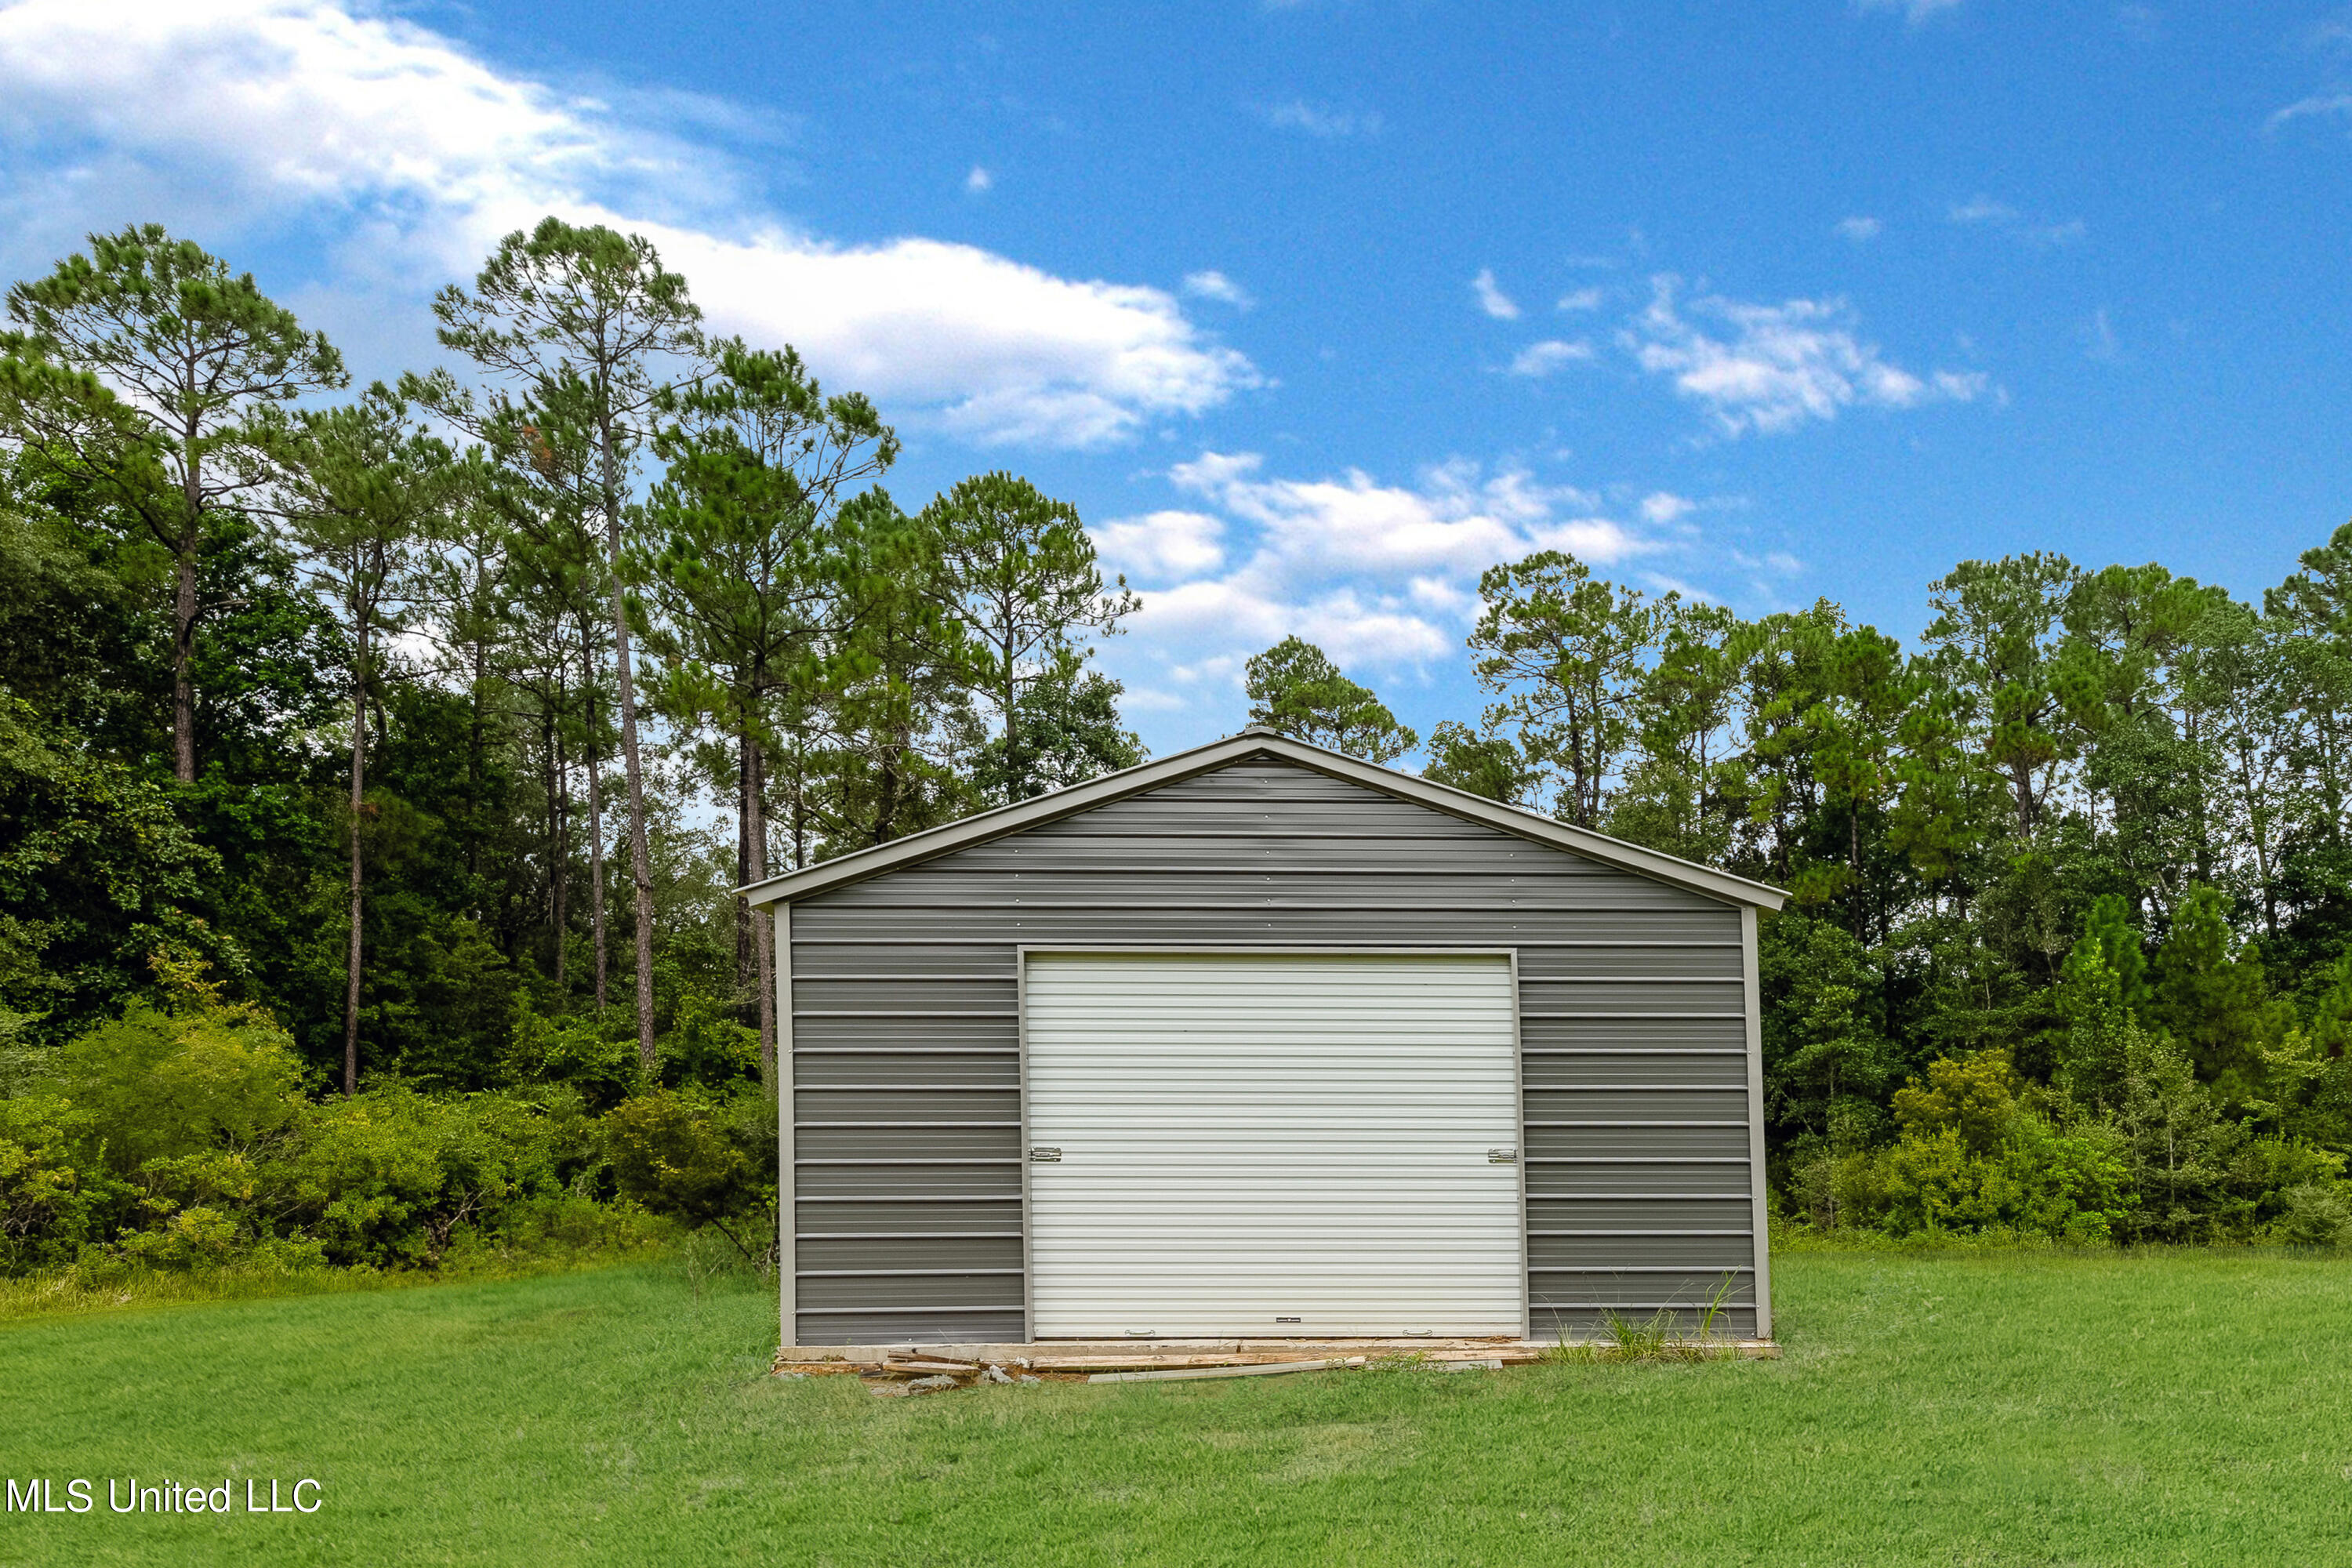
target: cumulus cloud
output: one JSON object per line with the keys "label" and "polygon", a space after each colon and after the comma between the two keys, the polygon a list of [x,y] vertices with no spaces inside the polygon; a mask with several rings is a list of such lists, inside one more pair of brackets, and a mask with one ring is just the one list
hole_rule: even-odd
{"label": "cumulus cloud", "polygon": [[1583,490],[1543,484],[1517,467],[1490,470],[1465,462],[1440,465],[1408,485],[1383,483],[1359,470],[1312,479],[1269,475],[1260,454],[1212,452],[1171,468],[1170,482],[1208,510],[1161,512],[1104,525],[1096,533],[1106,558],[1143,578],[1143,606],[1131,625],[1138,637],[1129,647],[1157,658],[1150,681],[1177,690],[1224,679],[1251,654],[1293,633],[1316,642],[1343,662],[1383,672],[1420,667],[1454,655],[1476,612],[1475,579],[1487,566],[1554,547],[1601,564],[1622,562],[1660,547],[1646,523],[1612,519]]}
{"label": "cumulus cloud", "polygon": [[1584,311],[1597,310],[1604,300],[1603,290],[1597,287],[1587,287],[1570,291],[1559,299],[1555,306],[1560,311]]}
{"label": "cumulus cloud", "polygon": [[1853,312],[1841,300],[1798,300],[1769,306],[1706,296],[1682,304],[1674,278],[1655,278],[1652,302],[1625,333],[1625,343],[1644,371],[1668,377],[1681,394],[1704,405],[1725,435],[1789,430],[1810,420],[1830,420],[1849,405],[1906,409],[1936,401],[1969,401],[1988,391],[1987,379],[1979,374],[1939,371],[1919,375],[1886,361],[1879,348],[1856,335]]}
{"label": "cumulus cloud", "polygon": [[1199,512],[1174,510],[1156,511],[1140,517],[1110,521],[1089,531],[1101,557],[1114,568],[1145,582],[1196,577],[1219,567],[1224,563],[1223,520]]}
{"label": "cumulus cloud", "polygon": [[1856,243],[1864,243],[1874,238],[1883,231],[1883,224],[1878,218],[1864,216],[1853,216],[1843,219],[1836,226],[1836,232],[1842,237]]}
{"label": "cumulus cloud", "polygon": [[1654,524],[1663,525],[1674,523],[1695,510],[1696,504],[1687,498],[1666,491],[1655,491],[1643,498],[1639,510],[1644,520]]}
{"label": "cumulus cloud", "polygon": [[1472,291],[1480,310],[1490,318],[1506,321],[1517,319],[1521,314],[1520,307],[1501,289],[1491,268],[1482,268],[1471,281]]}
{"label": "cumulus cloud", "polygon": [[1168,481],[1191,505],[1098,525],[1093,533],[1107,563],[1131,575],[1142,606],[1102,656],[1108,668],[1158,710],[1185,709],[1199,722],[1230,723],[1239,710],[1241,673],[1249,657],[1293,634],[1318,644],[1359,679],[1385,682],[1419,679],[1433,666],[1457,659],[1479,610],[1478,577],[1486,568],[1550,548],[1569,552],[1596,566],[1643,582],[1694,548],[1693,500],[1659,490],[1610,503],[1582,489],[1544,482],[1522,467],[1455,461],[1434,466],[1401,483],[1353,469],[1307,478],[1273,472],[1260,453],[1206,451],[1167,470]]}
{"label": "cumulus cloud", "polygon": [[1594,356],[1591,345],[1585,341],[1545,340],[1528,345],[1516,355],[1509,367],[1511,374],[1530,378],[1544,378],[1570,363],[1590,360]]}
{"label": "cumulus cloud", "polygon": [[338,273],[333,289],[414,297],[475,267],[498,237],[551,212],[643,232],[689,280],[715,328],[798,346],[823,374],[975,439],[1100,447],[1158,421],[1202,412],[1259,380],[1246,358],[1208,338],[1167,292],[1136,285],[1065,279],[977,247],[916,237],[855,246],[803,231],[761,204],[739,162],[695,133],[729,120],[727,107],[696,100],[661,124],[653,96],[590,98],[494,68],[446,37],[405,19],[324,0],[187,0],[173,5],[25,0],[0,11],[0,137],[18,153],[0,181],[0,215],[23,245],[50,247],[81,228],[146,216],[150,192],[198,191],[207,228],[315,225]]}
{"label": "cumulus cloud", "polygon": [[964,187],[967,193],[974,195],[984,195],[992,189],[994,183],[993,175],[983,166],[974,165],[964,179]]}
{"label": "cumulus cloud", "polygon": [[1186,295],[1213,300],[1244,310],[1251,308],[1255,301],[1241,286],[1219,270],[1206,269],[1186,274],[1182,280],[1182,289]]}

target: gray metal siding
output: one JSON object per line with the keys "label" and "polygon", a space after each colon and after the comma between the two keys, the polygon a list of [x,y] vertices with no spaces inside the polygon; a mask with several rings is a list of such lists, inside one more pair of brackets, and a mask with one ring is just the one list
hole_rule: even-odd
{"label": "gray metal siding", "polygon": [[1695,1309],[1728,1277],[1737,1308],[1720,1328],[1755,1331],[1747,1028],[1739,909],[1288,763],[1259,758],[794,903],[790,929],[799,1343],[1019,1339],[1023,1327],[1017,948],[1022,944],[1517,948],[1519,964],[1532,1331],[1539,1336],[1593,1329],[1604,1310]]}

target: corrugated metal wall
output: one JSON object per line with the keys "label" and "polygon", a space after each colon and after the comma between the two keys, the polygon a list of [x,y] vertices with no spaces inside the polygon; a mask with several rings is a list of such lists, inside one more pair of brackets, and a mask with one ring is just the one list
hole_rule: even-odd
{"label": "corrugated metal wall", "polygon": [[794,903],[791,918],[799,1343],[1014,1340],[1024,1336],[1016,945],[1158,944],[1515,947],[1518,952],[1533,1332],[1593,1328],[1602,1310],[1694,1309],[1731,1281],[1727,1332],[1752,1334],[1757,1319],[1739,910],[1283,762],[1243,763]]}

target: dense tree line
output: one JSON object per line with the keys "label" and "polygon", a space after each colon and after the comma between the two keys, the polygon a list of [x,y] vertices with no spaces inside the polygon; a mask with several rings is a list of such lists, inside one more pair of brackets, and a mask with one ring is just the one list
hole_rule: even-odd
{"label": "dense tree line", "polygon": [[[1440,723],[1428,746],[1428,777],[1790,889],[1792,905],[1760,930],[1768,1114],[1775,1192],[1785,1214],[1814,1226],[2012,1230],[2128,1239],[2332,1238],[2347,1219],[2343,1168],[2352,1139],[2352,867],[2345,820],[2352,713],[2352,527],[2346,527],[2253,605],[2155,564],[2088,570],[2049,552],[1960,564],[1927,588],[1931,618],[1914,649],[1824,603],[1760,619],[1602,581],[1570,556],[1549,552],[1486,572],[1470,654],[1491,702],[1476,723]],[[1370,693],[1295,638],[1249,667],[1255,719],[1370,757],[1396,754],[1414,739]]]}
{"label": "dense tree line", "polygon": [[[448,363],[356,390],[334,348],[222,260],[152,226],[117,232],[7,293],[0,385],[0,1264],[58,1264],[92,1248],[173,1258],[283,1243],[340,1262],[428,1256],[504,1205],[627,1191],[700,1224],[760,1196],[760,1139],[772,1150],[775,1021],[766,922],[730,895],[740,883],[1140,760],[1089,650],[1134,605],[1101,571],[1075,510],[1011,473],[978,475],[910,511],[882,487],[899,442],[866,397],[823,389],[791,349],[712,337],[680,278],[642,239],[551,220],[503,240],[470,286],[445,289],[433,307]],[[328,1215],[373,1205],[412,1216],[362,1237]],[[155,1085],[211,1082],[204,1106]]]}
{"label": "dense tree line", "polygon": [[[1091,650],[1136,605],[1102,570],[1076,510],[1007,472],[974,476],[910,510],[884,488],[899,442],[866,397],[821,388],[793,351],[709,335],[682,279],[642,239],[548,220],[435,302],[446,363],[357,390],[332,346],[220,260],[150,226],[110,235],[8,294],[0,347],[0,1268],[224,1260],[428,1263],[484,1237],[602,1233],[620,1196],[760,1252],[774,1198],[775,1028],[769,932],[733,887],[1140,761]],[[1418,735],[1314,646],[1291,637],[1248,663],[1251,721],[1466,790],[1790,889],[1792,907],[1762,925],[1766,1072],[1774,1199],[1786,1220],[1822,1229],[1966,1230],[2128,1240],[2336,1239],[2347,1229],[2352,1040],[2352,528],[2252,605],[2154,565],[2086,570],[2049,553],[1963,563],[1928,588],[1931,619],[1912,649],[1827,604],[1759,619],[1604,581],[1558,552],[1492,568],[1468,648],[1488,706]]]}

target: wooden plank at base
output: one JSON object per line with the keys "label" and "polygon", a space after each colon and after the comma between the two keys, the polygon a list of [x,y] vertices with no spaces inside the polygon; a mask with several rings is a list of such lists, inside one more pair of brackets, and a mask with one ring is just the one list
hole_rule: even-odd
{"label": "wooden plank at base", "polygon": [[1271,1363],[1255,1364],[1129,1372],[1097,1373],[1088,1377],[1088,1384],[1208,1379],[1273,1375],[1316,1371],[1362,1367],[1366,1359],[1360,1356],[1340,1359]]}

